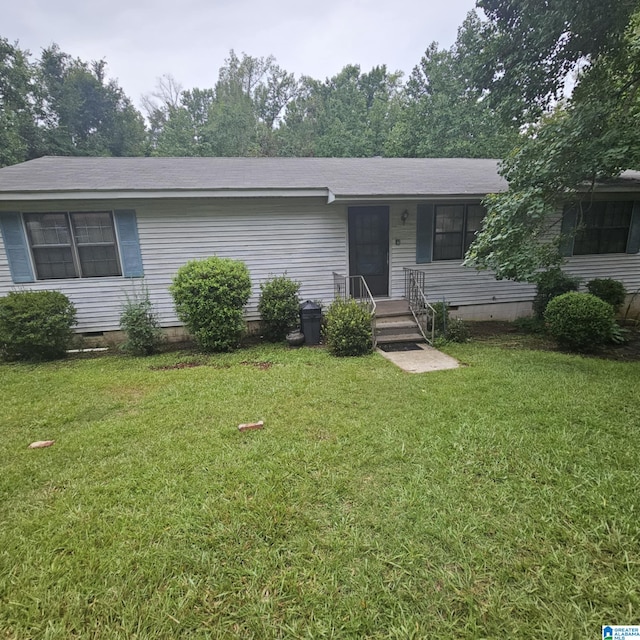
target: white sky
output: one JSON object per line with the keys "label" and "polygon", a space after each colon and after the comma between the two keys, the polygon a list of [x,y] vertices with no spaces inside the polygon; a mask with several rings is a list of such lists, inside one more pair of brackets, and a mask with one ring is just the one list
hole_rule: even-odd
{"label": "white sky", "polygon": [[347,64],[359,64],[364,72],[384,63],[390,71],[402,70],[408,76],[432,40],[447,48],[455,41],[458,28],[476,0],[276,0],[270,1],[242,0],[2,0],[0,35],[28,50],[37,58],[43,48],[55,42],[64,52],[87,61],[106,58],[108,76],[115,79],[138,107],[141,96],[154,90],[158,77],[171,73],[184,89],[213,87],[220,67],[231,49],[257,57],[273,54],[280,66],[299,77],[304,74],[323,80],[336,74]]}

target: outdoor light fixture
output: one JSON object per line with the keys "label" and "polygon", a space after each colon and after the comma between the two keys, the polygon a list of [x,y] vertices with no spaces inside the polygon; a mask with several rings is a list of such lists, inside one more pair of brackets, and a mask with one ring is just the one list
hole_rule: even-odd
{"label": "outdoor light fixture", "polygon": [[405,209],[403,213],[401,215],[401,220],[403,225],[407,223],[406,222],[409,216],[409,213],[407,209]]}

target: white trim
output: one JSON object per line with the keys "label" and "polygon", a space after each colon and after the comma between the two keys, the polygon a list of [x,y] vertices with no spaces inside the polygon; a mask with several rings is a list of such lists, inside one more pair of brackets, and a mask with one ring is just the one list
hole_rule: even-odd
{"label": "white trim", "polygon": [[342,195],[335,195],[331,202],[340,203],[345,203],[354,206],[361,204],[365,205],[371,203],[375,203],[381,206],[389,206],[393,202],[440,202],[444,201],[448,202],[453,200],[458,201],[480,201],[484,199],[487,194],[464,195],[440,193],[442,194],[405,195],[395,195],[383,194],[374,196]]}
{"label": "white trim", "polygon": [[332,194],[329,189],[254,189],[184,190],[131,191],[105,190],[77,191],[0,192],[0,201],[32,201],[55,200],[80,200],[145,199],[181,199],[204,198],[274,198],[278,197],[297,198],[320,197],[332,202]]}

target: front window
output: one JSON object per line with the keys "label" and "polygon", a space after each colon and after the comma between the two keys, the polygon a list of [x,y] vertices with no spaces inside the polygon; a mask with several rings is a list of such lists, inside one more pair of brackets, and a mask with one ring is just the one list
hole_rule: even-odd
{"label": "front window", "polygon": [[581,213],[578,217],[577,231],[575,237],[573,255],[624,253],[626,250],[632,216],[633,202],[629,201],[608,201],[606,202],[595,202],[583,207]]}
{"label": "front window", "polygon": [[113,217],[111,212],[88,212],[68,213],[32,213],[24,214],[25,223],[36,272],[37,279],[52,279],[113,276],[121,275]]}
{"label": "front window", "polygon": [[480,205],[436,205],[435,210],[434,251],[433,260],[462,260],[467,251],[474,240],[477,232],[481,227],[482,220],[486,212],[485,208]]}

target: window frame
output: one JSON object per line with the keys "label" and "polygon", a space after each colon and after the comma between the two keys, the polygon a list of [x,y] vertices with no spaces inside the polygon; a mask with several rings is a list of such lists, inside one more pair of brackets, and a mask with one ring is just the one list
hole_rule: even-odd
{"label": "window frame", "polygon": [[[631,229],[633,213],[633,201],[627,200],[599,200],[591,203],[586,208],[581,205],[578,213],[573,246],[573,255],[577,256],[588,255],[611,255],[625,253]],[[606,224],[607,217],[616,213],[608,210],[609,205],[623,203],[628,205],[628,211],[622,212],[628,219],[627,224],[614,226]],[[607,250],[606,243],[611,241],[606,239],[606,232],[612,233],[616,231],[625,233],[624,246],[615,250]],[[589,245],[595,244],[593,238],[595,238],[596,251],[586,250],[593,248]],[[596,219],[597,224],[591,224]]]}
{"label": "window frame", "polygon": [[[629,254],[638,254],[640,250],[640,200],[634,197],[601,197],[588,201],[580,201],[567,204],[562,211],[561,226],[560,252],[564,257],[611,256]],[[583,216],[582,211],[594,203],[603,206],[612,203],[620,204],[624,203],[631,207],[631,213],[628,226],[603,226],[595,227],[600,231],[611,231],[617,229],[626,229],[626,247],[619,246],[617,251],[610,251],[593,253],[589,252],[583,252],[579,246],[579,252],[576,252],[576,242],[581,229]],[[602,242],[602,238],[598,238],[598,243]]]}
{"label": "window frame", "polygon": [[[473,232],[475,240],[475,234],[481,229],[482,221],[486,215],[486,208],[481,203],[475,202],[470,203],[452,202],[442,202],[438,203],[434,203],[433,214],[432,260],[434,262],[462,261],[473,241],[467,243],[469,233]],[[438,232],[438,209],[446,207],[462,207],[462,227],[460,231],[450,232]],[[438,249],[437,244],[439,236],[455,235],[460,235],[459,246],[460,253],[454,257],[437,257],[438,253]],[[483,210],[483,214],[480,219],[480,225],[475,229],[469,230],[469,209],[472,207],[477,207]]]}
{"label": "window frame", "polygon": [[[121,252],[121,242],[118,232],[118,226],[114,210],[102,209],[101,210],[55,211],[46,211],[40,212],[36,211],[22,212],[21,217],[24,228],[25,238],[33,268],[35,281],[63,280],[74,280],[115,277],[123,277],[123,268]],[[48,216],[46,215],[64,216],[69,243],[57,245],[52,243],[38,244],[34,243],[31,231],[28,224],[28,216]],[[70,247],[75,275],[42,277],[40,273],[41,268],[35,254],[34,250],[51,248]],[[76,225],[72,216],[76,215],[108,215],[113,236],[113,242],[79,242]],[[116,268],[117,272],[100,275],[89,275],[85,273],[88,269],[87,264],[83,264],[80,249],[84,247],[113,247]]]}

